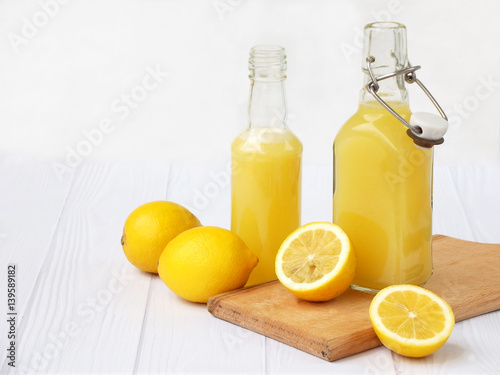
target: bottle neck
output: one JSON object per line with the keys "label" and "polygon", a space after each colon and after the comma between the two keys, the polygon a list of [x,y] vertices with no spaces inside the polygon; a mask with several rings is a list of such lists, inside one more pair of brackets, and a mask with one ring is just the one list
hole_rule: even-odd
{"label": "bottle neck", "polygon": [[[364,73],[364,87],[361,93],[360,103],[367,103],[374,102],[378,104],[375,98],[370,92],[366,90],[366,85],[371,79],[368,69],[369,65],[373,75],[377,77],[400,70],[408,65],[406,41],[406,29],[404,25],[393,22],[375,22],[365,26],[364,31],[364,42],[362,58],[362,69]],[[388,103],[399,103],[408,104],[408,95],[405,86],[404,76],[399,76],[389,78],[378,82],[379,88],[377,93],[382,99]],[[370,63],[366,62],[370,59]]]}
{"label": "bottle neck", "polygon": [[[379,86],[377,93],[386,103],[400,103],[405,105],[409,105],[409,97],[405,85],[404,76],[398,76],[383,80],[378,82]],[[380,105],[374,96],[366,89],[366,85],[371,81],[371,77],[365,69],[363,69],[364,73],[363,82],[363,87],[360,94],[360,104],[375,104]],[[382,75],[377,72],[374,72],[375,77]]]}
{"label": "bottle neck", "polygon": [[257,127],[286,128],[286,118],[287,114],[285,90],[284,79],[283,80],[270,82],[256,81],[252,80],[250,93],[249,114],[249,127],[253,128]]}
{"label": "bottle neck", "polygon": [[257,127],[262,128],[286,128],[286,103],[284,82],[286,78],[287,63],[285,49],[279,46],[265,45],[260,45],[252,47],[250,51],[249,65],[251,85],[249,109],[249,127],[253,128]]}

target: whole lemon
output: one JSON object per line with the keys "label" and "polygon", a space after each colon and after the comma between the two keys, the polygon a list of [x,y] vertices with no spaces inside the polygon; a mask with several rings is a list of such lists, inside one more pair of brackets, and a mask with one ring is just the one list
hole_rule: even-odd
{"label": "whole lemon", "polygon": [[161,279],[174,293],[187,300],[194,302],[206,303],[210,297],[222,293],[239,288],[244,286],[251,272],[258,262],[258,258],[251,252],[243,241],[235,234],[228,230],[215,227],[199,227],[185,231],[170,242],[161,255],[158,267],[158,272]]}
{"label": "whole lemon", "polygon": [[134,210],[127,218],[124,227],[121,242],[124,252],[128,260],[136,267],[143,271],[157,274],[158,261],[162,252],[168,243],[179,234],[187,230],[201,225],[199,221],[189,210],[178,204],[166,201],[154,201],[142,205]]}

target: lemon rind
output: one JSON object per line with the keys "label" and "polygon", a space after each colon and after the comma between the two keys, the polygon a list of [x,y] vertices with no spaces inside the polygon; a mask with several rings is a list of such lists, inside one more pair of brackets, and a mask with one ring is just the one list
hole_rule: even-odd
{"label": "lemon rind", "polygon": [[[443,299],[432,292],[421,287],[409,284],[405,284],[401,285],[395,285],[387,287],[380,291],[374,298],[370,306],[369,312],[373,325],[383,334],[390,339],[396,342],[417,347],[425,347],[437,344],[447,340],[450,335],[454,325],[455,321],[453,312],[451,308]],[[386,328],[377,312],[381,302],[390,294],[396,291],[407,291],[408,289],[420,294],[425,294],[435,302],[439,304],[445,313],[445,325],[442,331],[432,338],[424,339],[405,338]]]}
{"label": "lemon rind", "polygon": [[282,266],[282,254],[289,246],[294,239],[298,237],[299,234],[308,230],[322,229],[333,232],[341,242],[342,249],[352,248],[348,237],[339,226],[333,223],[325,222],[314,222],[305,225],[292,232],[283,242],[278,252],[276,260],[276,273],[280,281],[287,287],[299,292],[306,291],[315,290],[322,286],[337,276],[337,275],[346,262],[348,255],[348,251],[341,251],[336,265],[331,271],[313,283],[297,283],[293,282],[283,273]]}

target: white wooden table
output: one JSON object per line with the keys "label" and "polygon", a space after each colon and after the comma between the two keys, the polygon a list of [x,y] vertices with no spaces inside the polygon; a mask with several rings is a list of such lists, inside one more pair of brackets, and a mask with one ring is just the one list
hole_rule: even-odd
{"label": "white wooden table", "polygon": [[[138,271],[126,261],[120,245],[122,226],[129,213],[142,203],[155,200],[171,200],[189,207],[205,225],[230,226],[229,182],[226,163],[215,165],[122,164],[83,164],[71,172],[58,176],[50,163],[18,160],[11,158],[0,163],[0,311],[0,367],[2,373],[179,373],[192,372],[229,373],[246,372],[396,374],[498,373],[500,369],[500,311],[457,323],[448,343],[433,356],[418,360],[403,358],[382,347],[331,363],[322,360],[275,341],[212,317],[203,305],[186,302],[174,295],[158,277]],[[434,187],[434,232],[469,240],[500,243],[500,167],[436,167]],[[305,166],[303,180],[303,223],[331,218],[331,166]],[[16,369],[9,367],[7,358],[7,264],[16,264]],[[500,289],[500,280],[492,280]]]}

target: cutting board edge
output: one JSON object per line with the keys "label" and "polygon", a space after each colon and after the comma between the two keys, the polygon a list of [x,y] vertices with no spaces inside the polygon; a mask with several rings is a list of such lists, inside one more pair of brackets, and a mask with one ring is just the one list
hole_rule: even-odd
{"label": "cutting board edge", "polygon": [[[225,294],[211,298],[207,304],[208,311],[215,317],[265,336],[293,347],[323,359],[330,361],[335,360],[328,358],[330,351],[329,340],[318,339],[311,335],[305,330],[301,330],[302,338],[299,335],[289,336],[280,335],[280,331],[284,333],[290,333],[295,330],[287,329],[288,324],[281,322],[279,324],[265,316],[254,312],[252,318],[249,318],[246,309],[241,309],[241,306],[232,305],[230,301],[225,300],[224,297],[230,297],[232,293],[230,292]],[[307,341],[307,345],[300,342]]]}
{"label": "cutting board edge", "polygon": [[[367,328],[367,330],[361,331],[354,335],[350,335],[340,336],[334,339],[328,340],[328,347],[329,353],[328,360],[330,362],[363,352],[369,350],[373,349],[377,347],[382,346],[382,344],[374,332],[373,328]],[[354,338],[355,345],[353,350],[347,351],[347,346],[344,345],[339,351],[337,342],[345,341],[345,336],[350,336],[351,339]],[[358,337],[363,337],[367,341],[360,345],[359,343],[364,341],[357,340]],[[367,336],[372,336],[368,341],[366,338]]]}
{"label": "cutting board edge", "polygon": [[[215,317],[283,343],[327,361],[331,362],[345,357],[349,355],[357,354],[377,347],[381,345],[375,333],[371,327],[359,332],[354,335],[345,335],[337,337],[333,339],[323,339],[311,336],[307,330],[303,330],[297,331],[289,328],[287,323],[270,320],[269,318],[254,311],[251,319],[246,309],[242,309],[241,306],[235,305],[225,298],[231,298],[231,295],[240,293],[228,292],[211,298],[207,304],[208,311]],[[346,345],[338,346],[345,340],[345,336],[352,336],[351,341],[357,345],[347,346]],[[365,337],[363,345],[359,345],[359,341],[355,337]],[[296,331],[296,335],[290,336],[291,331]],[[280,334],[280,332],[287,334],[287,335]],[[366,337],[371,337],[367,340],[366,341]]]}
{"label": "cutting board edge", "polygon": [[207,304],[207,308],[209,312],[214,308],[213,306],[217,304],[217,301],[225,298],[232,295],[237,294],[241,294],[251,290],[253,291],[254,290],[262,288],[270,284],[272,284],[278,282],[278,281],[279,280],[275,279],[264,283],[256,285],[248,286],[223,293],[214,296],[208,299]]}
{"label": "cutting board edge", "polygon": [[[482,302],[482,306],[486,310],[478,314],[476,313],[470,313],[469,305],[464,305],[459,307],[451,306],[455,316],[455,321],[458,322],[462,321],[487,314],[494,312],[500,309],[496,306],[500,305],[500,297],[490,299],[486,302]],[[457,313],[458,310],[458,315]]]}

